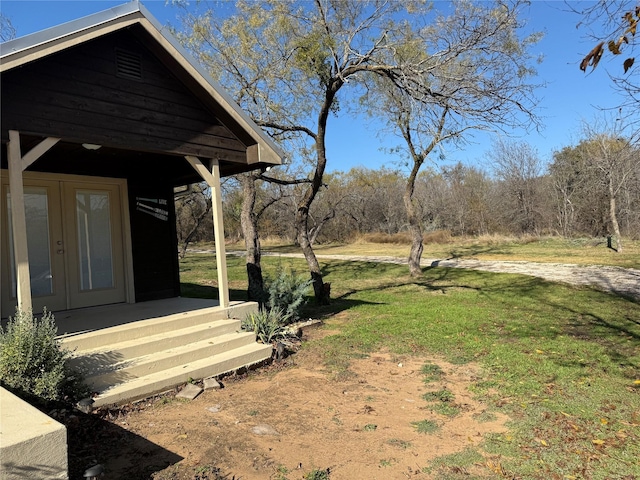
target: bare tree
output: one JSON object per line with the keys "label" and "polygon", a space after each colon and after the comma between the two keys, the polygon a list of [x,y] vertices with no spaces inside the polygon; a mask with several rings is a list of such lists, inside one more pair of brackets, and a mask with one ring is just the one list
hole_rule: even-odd
{"label": "bare tree", "polygon": [[584,133],[585,139],[581,143],[578,150],[588,163],[595,174],[594,178],[604,186],[608,196],[610,225],[616,238],[616,251],[621,252],[623,247],[618,218],[618,209],[617,205],[618,199],[630,180],[637,171],[640,164],[640,160],[634,140],[623,136],[624,128],[622,122],[614,121],[613,125],[605,123],[597,124],[584,124]]}
{"label": "bare tree", "polygon": [[539,226],[539,209],[541,197],[539,191],[539,182],[543,169],[542,162],[536,150],[527,143],[510,141],[499,138],[494,143],[489,156],[491,158],[496,176],[501,180],[505,198],[503,205],[503,213],[512,225],[520,233],[537,233]]}
{"label": "bare tree", "polygon": [[184,257],[190,243],[195,240],[204,222],[211,220],[210,216],[211,208],[211,191],[205,183],[198,183],[190,186],[189,190],[176,196],[176,217],[178,241],[181,246],[179,254],[180,258]]}
{"label": "bare tree", "polygon": [[432,25],[403,34],[402,49],[395,54],[408,62],[420,65],[420,75],[409,79],[409,88],[397,88],[405,85],[394,76],[386,76],[372,85],[371,90],[374,94],[369,97],[370,113],[386,116],[388,123],[405,142],[405,151],[411,167],[406,186],[404,200],[412,238],[412,245],[408,261],[411,276],[421,275],[420,260],[422,252],[422,228],[414,195],[417,175],[425,160],[445,144],[459,144],[467,140],[472,130],[493,130],[534,125],[538,122],[534,110],[536,103],[534,92],[537,86],[531,79],[535,72],[528,49],[541,38],[537,33],[527,36],[522,36],[520,30],[524,25],[520,16],[527,2],[499,2],[455,2],[452,10],[437,13]]}
{"label": "bare tree", "polygon": [[7,41],[12,39],[16,37],[16,31],[12,24],[11,20],[7,16],[0,12],[0,41]]}

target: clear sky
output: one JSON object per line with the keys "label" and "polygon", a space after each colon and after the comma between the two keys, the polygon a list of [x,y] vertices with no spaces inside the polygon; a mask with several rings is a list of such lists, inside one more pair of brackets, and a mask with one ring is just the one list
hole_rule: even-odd
{"label": "clear sky", "polygon": [[[586,31],[575,27],[581,18],[568,12],[564,1],[534,0],[525,16],[529,31],[545,31],[545,37],[531,52],[545,59],[538,67],[538,83],[547,83],[539,92],[540,106],[538,113],[543,119],[544,129],[540,132],[513,132],[514,139],[526,142],[535,147],[543,160],[549,161],[554,150],[574,144],[579,137],[581,121],[593,121],[600,113],[599,107],[615,107],[621,100],[612,88],[605,70],[619,68],[619,63],[608,63],[606,54],[596,72],[585,74],[578,69],[581,58],[595,45],[585,38]],[[390,157],[380,148],[400,143],[395,139],[380,139],[376,132],[376,126],[367,119],[331,117],[328,131],[328,169],[345,171],[355,166],[363,166],[375,169],[385,164],[393,168]],[[121,4],[126,1],[82,0],[71,1],[49,0],[0,0],[0,9],[11,21],[19,37]],[[492,135],[484,134],[475,136],[475,143],[460,150],[447,150],[441,163],[461,162],[486,167],[485,154],[490,148]],[[163,24],[179,25],[179,10],[164,0],[142,0],[143,5]]]}

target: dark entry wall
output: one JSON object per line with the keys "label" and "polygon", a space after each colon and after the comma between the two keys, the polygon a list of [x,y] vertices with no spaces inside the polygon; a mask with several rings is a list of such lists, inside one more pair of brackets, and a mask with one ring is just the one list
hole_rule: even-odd
{"label": "dark entry wall", "polygon": [[173,197],[173,189],[171,185],[130,180],[128,184],[135,290],[136,302],[174,297],[180,295],[179,271],[176,234],[175,211]]}

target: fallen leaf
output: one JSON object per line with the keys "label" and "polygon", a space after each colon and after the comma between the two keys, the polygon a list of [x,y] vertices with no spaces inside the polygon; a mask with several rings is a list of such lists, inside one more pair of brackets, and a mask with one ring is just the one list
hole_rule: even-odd
{"label": "fallen leaf", "polygon": [[604,418],[601,418],[600,421],[601,424],[606,425],[608,424],[608,420]]}
{"label": "fallen leaf", "polygon": [[544,351],[537,349],[535,350],[537,354],[544,354]]}
{"label": "fallen leaf", "polygon": [[606,442],[603,440],[599,439],[596,439],[592,440],[592,443],[596,445],[602,445]]}

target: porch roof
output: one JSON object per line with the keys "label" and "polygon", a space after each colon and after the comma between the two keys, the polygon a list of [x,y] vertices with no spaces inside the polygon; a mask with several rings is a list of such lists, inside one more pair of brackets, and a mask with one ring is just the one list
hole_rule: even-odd
{"label": "porch roof", "polygon": [[69,48],[113,32],[134,27],[142,28],[155,48],[166,60],[179,69],[179,73],[192,90],[207,103],[216,105],[216,116],[228,128],[247,146],[247,164],[257,168],[264,166],[281,164],[283,153],[275,144],[205,70],[196,60],[191,57],[172,34],[167,26],[162,26],[139,1],[135,0],[125,4],[0,44],[0,74]]}

